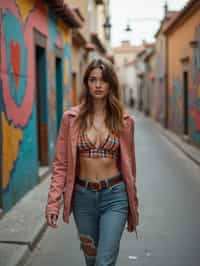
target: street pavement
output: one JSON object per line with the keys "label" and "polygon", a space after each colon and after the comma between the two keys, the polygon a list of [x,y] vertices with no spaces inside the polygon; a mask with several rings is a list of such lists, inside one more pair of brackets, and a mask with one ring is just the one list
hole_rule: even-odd
{"label": "street pavement", "polygon": [[[135,117],[135,137],[137,172],[137,185],[140,208],[140,223],[138,227],[138,232],[139,240],[136,239],[135,234],[131,234],[125,231],[122,238],[120,251],[117,266],[126,266],[131,265],[142,266],[200,266],[200,214],[199,210],[200,194],[200,153],[194,148],[183,142],[173,134],[165,130],[151,119],[147,118],[142,114],[134,110],[133,114]],[[61,214],[60,216],[58,229],[53,229],[49,228],[43,233],[46,227],[43,215],[44,208],[46,201],[47,191],[49,187],[49,178],[46,178],[39,186],[29,193],[24,200],[23,208],[19,209],[24,216],[19,219],[16,211],[12,210],[14,214],[4,218],[0,222],[0,265],[3,266],[9,265],[13,266],[18,265],[23,265],[25,260],[27,266],[49,266],[53,265],[62,266],[77,266],[84,265],[84,260],[79,246],[79,242],[72,216],[69,225],[63,224]],[[22,222],[23,226],[14,227],[14,222],[10,223],[12,216],[15,216],[15,222]],[[25,210],[28,203],[29,205],[29,212]],[[24,225],[29,222],[29,226]],[[1,232],[4,228],[4,234]],[[33,205],[30,201],[34,201]]]}

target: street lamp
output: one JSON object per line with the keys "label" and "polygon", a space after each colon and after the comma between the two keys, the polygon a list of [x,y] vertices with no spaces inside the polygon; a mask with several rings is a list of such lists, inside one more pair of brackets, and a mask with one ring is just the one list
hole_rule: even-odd
{"label": "street lamp", "polygon": [[132,30],[131,26],[130,25],[131,20],[132,21],[136,22],[134,21],[139,22],[149,21],[156,22],[160,21],[160,19],[156,18],[136,18],[134,19],[128,19],[128,20],[125,30],[127,32],[131,32]]}
{"label": "street lamp", "polygon": [[110,18],[111,17],[107,16],[104,24],[103,24],[106,41],[107,39],[109,42],[110,38],[111,29],[112,25],[110,23]]}
{"label": "street lamp", "polygon": [[125,29],[125,31],[129,32],[133,30],[131,28],[129,24],[130,23],[128,23]]}

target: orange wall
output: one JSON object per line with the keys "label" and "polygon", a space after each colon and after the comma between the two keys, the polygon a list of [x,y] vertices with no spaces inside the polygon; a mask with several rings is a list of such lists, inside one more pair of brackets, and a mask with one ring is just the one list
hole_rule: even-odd
{"label": "orange wall", "polygon": [[[191,47],[190,42],[194,40],[197,40],[200,46],[200,8],[195,8],[193,14],[187,13],[187,17],[182,24],[179,18],[179,25],[175,26],[174,29],[169,31],[167,35],[168,51],[168,82],[169,110],[168,116],[169,118],[168,124],[171,129],[180,133],[183,133],[183,73],[184,69],[183,64],[181,61],[182,58],[189,57],[188,71],[189,75],[188,107],[189,119],[189,133],[191,141],[196,144],[200,145],[200,82],[200,77],[199,67],[194,68],[193,64],[195,59],[194,48]],[[198,51],[198,56],[200,56],[200,51]]]}
{"label": "orange wall", "polygon": [[189,43],[194,39],[195,29],[195,28],[199,23],[200,25],[200,8],[198,11],[183,24],[174,30],[174,32],[169,35],[168,38],[168,64],[169,84],[169,88],[172,88],[172,84],[173,80],[174,77],[179,76],[180,73],[182,73],[182,64],[180,60],[183,57],[188,55],[191,59],[193,55],[193,49],[191,48]]}

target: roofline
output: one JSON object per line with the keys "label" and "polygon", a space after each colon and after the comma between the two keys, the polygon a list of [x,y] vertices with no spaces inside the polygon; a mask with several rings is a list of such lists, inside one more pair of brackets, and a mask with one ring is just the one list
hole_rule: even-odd
{"label": "roofline", "polygon": [[65,0],[46,0],[47,3],[52,10],[53,10],[57,17],[61,18],[65,22],[70,26],[73,28],[78,28],[82,27],[82,22],[78,15],[68,4],[63,1]]}
{"label": "roofline", "polygon": [[150,51],[149,54],[147,54],[144,58],[144,60],[145,62],[149,60],[148,59],[152,57],[155,53],[155,49],[152,49],[151,53]]}
{"label": "roofline", "polygon": [[99,38],[97,33],[96,32],[92,32],[91,34],[90,32],[91,40],[96,46],[100,51],[101,52],[104,54],[106,53],[106,49]]}
{"label": "roofline", "polygon": [[[198,0],[190,0],[180,11],[163,31],[166,34],[176,26],[180,19],[182,19],[186,13],[196,5],[198,6],[196,7],[200,7],[200,1]],[[193,9],[196,10],[196,9],[197,8]]]}
{"label": "roofline", "polygon": [[82,33],[77,29],[73,29],[72,32],[72,41],[76,42],[79,46],[83,46],[84,47],[86,45],[87,41]]}
{"label": "roofline", "polygon": [[178,12],[179,14],[179,11],[171,10],[168,11],[168,16],[171,12],[171,16],[168,17],[167,15],[163,17],[164,18],[160,21],[160,25],[157,31],[154,35],[154,36],[156,39],[161,31],[162,33],[162,27],[163,27],[165,23],[169,23]]}
{"label": "roofline", "polygon": [[79,7],[74,7],[74,10],[81,20],[83,22],[85,22],[85,19]]}

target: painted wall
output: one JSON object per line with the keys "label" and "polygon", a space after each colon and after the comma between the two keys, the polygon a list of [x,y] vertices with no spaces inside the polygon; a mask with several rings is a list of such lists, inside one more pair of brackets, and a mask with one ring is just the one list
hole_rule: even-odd
{"label": "painted wall", "polygon": [[[169,51],[168,60],[169,63],[168,68],[169,81],[168,85],[169,107],[168,120],[169,128],[181,134],[183,133],[183,68],[183,64],[180,59],[184,58],[189,57],[189,90],[188,94],[189,116],[189,134],[192,142],[200,147],[200,10],[199,8],[194,11],[192,15],[188,16],[186,21],[174,29],[173,32],[169,32],[168,37],[168,53]],[[193,48],[189,43],[194,40],[196,40],[196,48]]]}
{"label": "painted wall", "polygon": [[154,91],[154,109],[153,114],[154,118],[158,121],[163,125],[164,125],[165,117],[165,98],[166,78],[166,58],[165,60],[166,54],[166,42],[165,38],[166,38],[162,32],[160,32],[157,38],[156,43],[156,75]]}
{"label": "painted wall", "polygon": [[35,92],[36,79],[35,66],[35,53],[34,30],[35,29],[45,36],[47,41],[46,52],[46,69],[47,77],[45,85],[47,89],[47,105],[45,119],[44,123],[47,123],[48,133],[48,159],[50,164],[54,155],[54,149],[56,137],[56,110],[55,99],[56,95],[55,76],[55,45],[63,49],[63,61],[62,65],[63,77],[63,108],[65,109],[71,105],[70,93],[71,83],[71,32],[63,23],[54,16],[51,10],[40,0],[24,0],[8,1],[0,0],[0,105],[0,129],[1,151],[0,149],[1,166],[0,170],[2,191],[2,205],[4,212],[10,208],[29,190],[38,183],[38,150],[37,127],[37,118]]}

